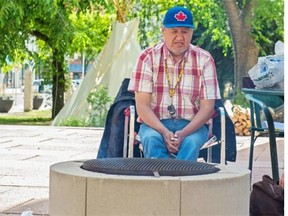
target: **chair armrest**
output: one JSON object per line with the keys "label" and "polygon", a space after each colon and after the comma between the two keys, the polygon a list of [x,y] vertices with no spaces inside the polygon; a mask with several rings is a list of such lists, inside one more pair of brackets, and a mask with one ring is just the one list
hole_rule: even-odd
{"label": "chair armrest", "polygon": [[[218,111],[220,115],[220,121],[221,135],[220,139],[219,136],[217,139],[216,135],[212,135],[212,137],[203,145],[201,149],[203,149],[207,148],[207,162],[212,162],[212,148],[213,146],[221,144],[220,155],[220,163],[224,165],[226,162],[226,126],[225,111],[224,107],[218,107]],[[208,126],[211,127],[212,127],[212,125]]]}
{"label": "chair armrest", "polygon": [[[256,109],[256,104],[262,110],[267,121],[268,126],[268,130],[275,130],[274,125],[274,121],[272,117],[271,113],[269,109],[266,105],[266,104],[261,101],[260,100],[255,98],[252,94],[245,94],[246,100],[247,98],[250,102],[250,110],[251,126],[254,127],[256,126],[258,128],[263,129],[262,125],[260,121],[260,114]],[[255,126],[254,117],[254,113],[256,116],[256,124]]]}

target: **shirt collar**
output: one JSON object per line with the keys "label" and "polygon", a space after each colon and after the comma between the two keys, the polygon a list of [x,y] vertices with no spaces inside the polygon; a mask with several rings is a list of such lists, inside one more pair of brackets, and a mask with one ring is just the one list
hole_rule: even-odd
{"label": "shirt collar", "polygon": [[[169,50],[165,42],[163,42],[163,49],[164,59],[166,59],[170,58],[172,60],[173,58],[170,52],[169,51]],[[184,58],[186,62],[187,62],[189,58],[188,57],[190,52],[189,52],[191,49],[191,47],[190,44],[184,55],[184,56],[183,60]]]}

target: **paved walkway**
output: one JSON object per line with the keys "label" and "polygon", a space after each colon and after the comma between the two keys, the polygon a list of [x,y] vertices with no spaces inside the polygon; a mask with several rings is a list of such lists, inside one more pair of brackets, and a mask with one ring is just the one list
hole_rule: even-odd
{"label": "paved walkway", "polygon": [[[34,215],[48,215],[49,183],[49,169],[52,164],[59,162],[73,160],[83,160],[95,158],[103,132],[103,129],[87,128],[72,128],[44,126],[14,126],[0,125],[0,216],[5,215],[19,215],[26,210],[32,210]],[[261,175],[266,174],[271,175],[271,166],[269,153],[268,138],[258,138],[255,150],[255,159],[252,178],[252,183],[261,180]],[[249,137],[237,137],[237,147],[238,151],[237,162],[232,165],[248,168]],[[284,139],[278,139],[278,151],[280,174],[284,166]]]}
{"label": "paved walkway", "polygon": [[82,159],[88,159],[95,158],[97,153],[103,130],[97,129],[68,128],[44,126],[12,126],[0,125],[0,207],[0,215],[20,215],[24,210],[31,209],[35,215],[48,215],[49,181],[49,169],[52,164],[63,161]]}

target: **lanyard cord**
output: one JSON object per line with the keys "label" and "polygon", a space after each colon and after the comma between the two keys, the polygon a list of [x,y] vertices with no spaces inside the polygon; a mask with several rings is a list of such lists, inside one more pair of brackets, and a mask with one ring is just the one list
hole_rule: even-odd
{"label": "lanyard cord", "polygon": [[171,83],[170,78],[168,72],[167,59],[165,59],[165,70],[168,83],[169,91],[170,98],[172,99],[172,98],[175,93],[176,88],[179,83],[180,82],[183,75],[186,61],[184,59],[183,62],[182,68],[179,75],[177,79],[177,81],[174,87],[175,88],[171,87]]}

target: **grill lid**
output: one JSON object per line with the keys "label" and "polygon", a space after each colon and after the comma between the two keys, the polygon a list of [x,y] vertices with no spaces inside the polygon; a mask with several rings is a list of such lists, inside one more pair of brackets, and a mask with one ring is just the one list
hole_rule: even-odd
{"label": "grill lid", "polygon": [[126,175],[149,176],[176,176],[199,175],[213,173],[218,172],[220,169],[211,164],[200,162],[194,162],[186,160],[166,159],[137,158],[102,158],[100,159],[94,159],[85,161],[81,167],[82,168],[89,171],[104,173],[109,174]]}

